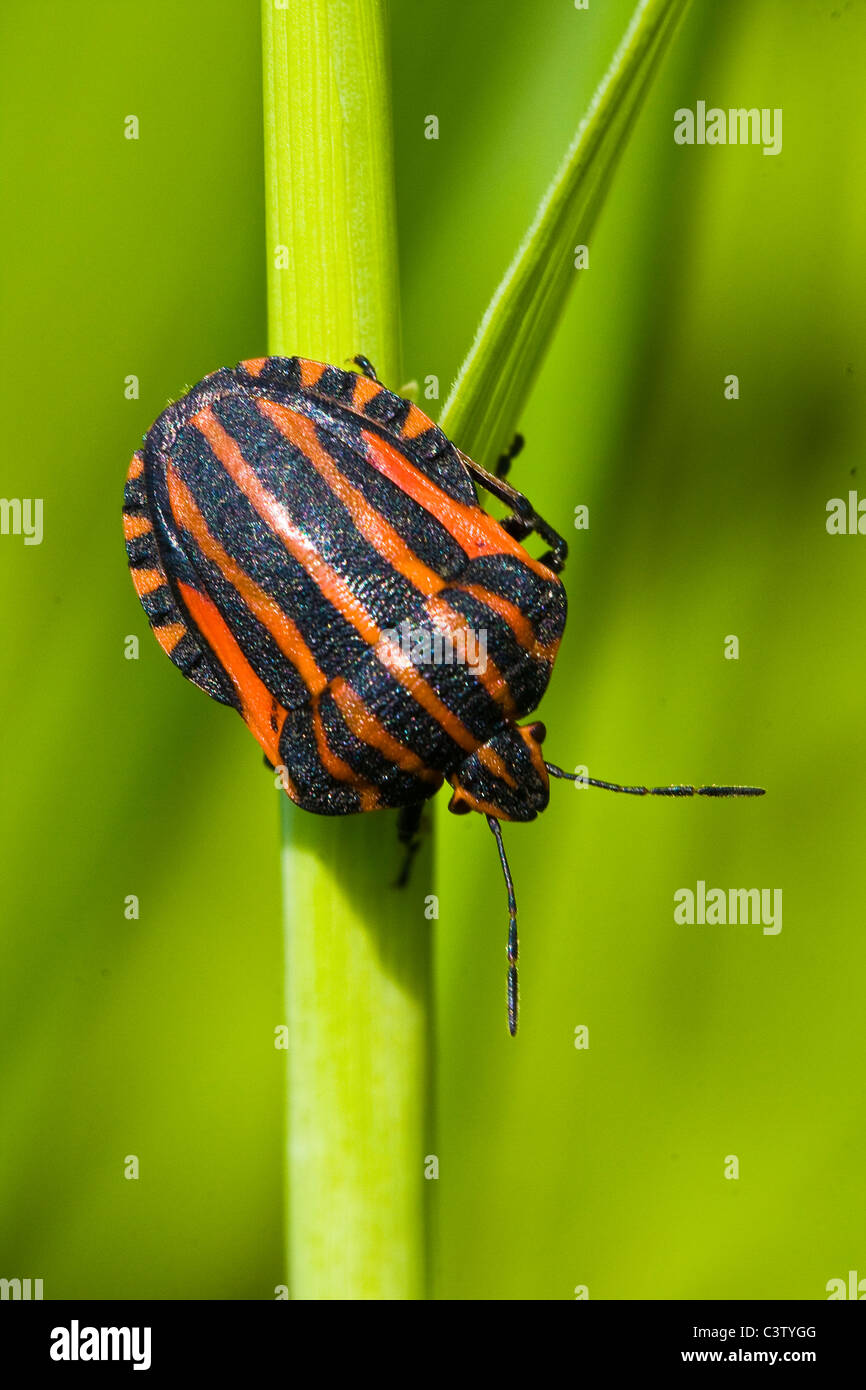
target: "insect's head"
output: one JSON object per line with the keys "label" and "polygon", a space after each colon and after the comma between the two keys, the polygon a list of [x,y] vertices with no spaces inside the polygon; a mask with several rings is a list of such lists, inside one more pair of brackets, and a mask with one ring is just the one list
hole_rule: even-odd
{"label": "insect's head", "polygon": [[541,752],[541,746],[546,732],[543,724],[538,722],[525,726],[506,724],[491,738],[463,761],[449,779],[454,789],[448,809],[457,814],[476,811],[510,821],[529,821],[546,808],[549,798],[549,777]]}

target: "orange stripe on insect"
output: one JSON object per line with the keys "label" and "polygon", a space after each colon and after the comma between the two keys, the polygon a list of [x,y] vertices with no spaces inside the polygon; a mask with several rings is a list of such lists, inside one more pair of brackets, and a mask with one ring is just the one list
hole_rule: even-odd
{"label": "orange stripe on insect", "polygon": [[449,735],[456,744],[471,753],[479,746],[479,741],[444,703],[409,661],[397,643],[381,635],[375,650],[376,657],[389,672],[412,696],[415,700]]}
{"label": "orange stripe on insect", "polygon": [[302,532],[280,501],[266,489],[254,469],[250,467],[237,443],[217,420],[210,407],[204,407],[190,421],[204,436],[215,456],[240,490],[293,557],[314,581],[322,594],[371,647],[380,663],[445,730],[456,743],[468,751],[474,751],[479,742],[443,702],[402,652],[398,644],[384,634],[344,578],[328,565],[307,535]]}
{"label": "orange stripe on insect", "polygon": [[481,650],[481,635],[473,632],[463,616],[454,612],[447,603],[431,597],[425,604],[425,608],[435,628],[452,642],[452,650],[459,662],[467,667],[495,702],[502,706],[505,716],[511,719],[517,712],[508,684],[486,652],[486,633],[484,637],[484,651]]}
{"label": "orange stripe on insect", "polygon": [[539,641],[530,622],[516,605],[480,585],[474,584],[465,584],[454,580],[453,585],[493,610],[507,623],[520,645],[536,661],[553,661],[560,641],[550,644],[544,644]]}
{"label": "orange stripe on insect", "polygon": [[477,751],[478,759],[494,776],[513,788],[517,788],[517,784],[508,770],[507,765],[501,757],[488,745],[482,745]]}
{"label": "orange stripe on insect", "polygon": [[353,387],[352,408],[363,411],[367,404],[379,394],[383,388],[380,383],[364,375],[358,375]]}
{"label": "orange stripe on insect", "polygon": [[[278,704],[254,671],[214,603],[189,585],[179,581],[178,587],[184,603],[198,630],[212,649],[235,689],[242,707],[242,717],[261,746],[269,760],[275,766],[280,763],[279,748],[279,734],[286,717],[286,711]],[[296,792],[290,781],[287,790],[292,799],[297,799]]]}
{"label": "orange stripe on insect", "polygon": [[309,388],[313,386],[320,380],[326,369],[326,364],[307,359],[299,358],[300,383],[303,388]]}
{"label": "orange stripe on insect", "polygon": [[182,639],[187,633],[187,627],[181,622],[172,622],[161,626],[156,626],[152,629],[159,643],[167,654],[171,655],[174,650]]}
{"label": "orange stripe on insect", "polygon": [[508,554],[544,578],[554,578],[552,572],[533,557],[490,516],[476,504],[463,504],[439,487],[408,459],[378,435],[364,429],[362,433],[368,462],[432,515],[452,536],[470,558]]}
{"label": "orange stripe on insect", "polygon": [[134,481],[140,477],[144,468],[144,461],[142,453],[137,450],[130,463],[127,474],[127,480]]}
{"label": "orange stripe on insect", "polygon": [[336,677],[330,687],[331,694],[347,727],[356,738],[379,751],[384,757],[405,772],[416,776],[425,781],[439,785],[443,780],[441,775],[428,768],[416,754],[392,737],[360,697],[341,677]]}
{"label": "orange stripe on insect", "polygon": [[139,597],[143,597],[154,592],[166,582],[164,573],[158,569],[138,569],[132,568],[130,572],[134,586]]}
{"label": "orange stripe on insect", "polygon": [[123,512],[123,531],[126,541],[137,538],[152,532],[152,525],[150,519],[142,515],[136,516]]}
{"label": "orange stripe on insect", "polygon": [[273,597],[260,587],[236,562],[212,535],[191,493],[170,462],[166,474],[169,499],[175,519],[192,536],[203,555],[217,566],[257,620],[269,633],[301,677],[311,694],[319,693],[327,685],[327,678],[321,670],[297,626]]}
{"label": "orange stripe on insect", "polygon": [[256,377],[260,375],[268,359],[265,356],[260,358],[248,359],[241,362],[241,367],[250,375]]}
{"label": "orange stripe on insect", "polygon": [[409,439],[413,439],[433,427],[433,422],[413,403],[411,405],[401,430],[401,437]]}

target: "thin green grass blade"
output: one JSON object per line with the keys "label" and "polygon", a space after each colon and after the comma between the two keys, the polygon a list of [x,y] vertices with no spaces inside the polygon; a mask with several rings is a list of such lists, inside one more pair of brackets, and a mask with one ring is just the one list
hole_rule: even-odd
{"label": "thin green grass blade", "polygon": [[488,466],[507,448],[570,291],[580,273],[574,266],[574,246],[587,244],[619,158],[631,132],[645,94],[690,0],[642,0],[557,174],[481,322],[474,343],[459,372],[442,412],[441,425],[466,453]]}

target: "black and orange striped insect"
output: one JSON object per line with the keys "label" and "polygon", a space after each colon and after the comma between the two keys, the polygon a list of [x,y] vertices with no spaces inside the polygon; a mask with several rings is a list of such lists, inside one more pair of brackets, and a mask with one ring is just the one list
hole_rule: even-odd
{"label": "black and orange striped insect", "polygon": [[[537,706],[548,683],[566,620],[566,596],[560,577],[567,544],[503,478],[519,440],[492,475],[462,453],[416,405],[384,388],[366,358],[354,358],[360,373],[300,358],[268,357],[213,372],[160,415],[131,461],[125,491],[124,530],[133,583],[159,643],[185,676],[213,698],[238,710],[298,807],[327,816],[401,807],[400,832],[409,866],[424,803],[448,780],[452,788],[449,810],[484,814],[496,841],[508,892],[507,995],[509,1030],[516,1032],[518,1008],[516,903],[499,821],[530,821],[549,803],[549,777],[579,779],[543,760],[543,724],[517,724]],[[639,795],[759,795],[751,787],[630,787],[584,778],[591,785]],[[474,482],[505,504],[512,515],[500,524],[479,507]],[[521,544],[534,532],[548,548],[538,560]]]}

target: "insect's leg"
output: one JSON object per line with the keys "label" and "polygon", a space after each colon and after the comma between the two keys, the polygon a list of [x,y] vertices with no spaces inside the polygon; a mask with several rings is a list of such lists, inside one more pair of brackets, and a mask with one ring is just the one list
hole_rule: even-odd
{"label": "insect's leg", "polygon": [[458,449],[459,455],[470,474],[480,486],[511,509],[514,516],[503,525],[510,534],[521,540],[533,532],[537,533],[550,548],[541,558],[542,562],[557,573],[562,570],[568,553],[567,542],[534,509],[526,496],[516,490],[502,478],[490,473]]}
{"label": "insect's leg", "polygon": [[401,807],[398,816],[398,840],[405,850],[404,857],[400,872],[394,886],[400,888],[405,887],[409,879],[412,861],[422,842],[419,831],[425,802],[418,802]]}
{"label": "insect's leg", "polygon": [[362,355],[358,354],[351,359],[354,365],[358,366],[362,373],[370,379],[379,383],[379,380],[376,371],[369,359]]}
{"label": "insect's leg", "polygon": [[526,521],[513,515],[500,523],[503,529],[514,538],[521,542],[532,533],[532,526]]}
{"label": "insect's leg", "polygon": [[[522,452],[525,442],[524,438],[520,432],[516,433],[508,450],[498,458],[495,470],[495,476],[500,479],[504,479],[510,471],[512,461]],[[506,531],[515,539],[522,541],[532,532],[532,526],[528,521],[514,515],[501,523]]]}
{"label": "insect's leg", "polygon": [[508,450],[498,458],[495,470],[496,477],[505,478],[510,470],[511,464],[523,449],[525,442],[524,438],[520,433],[516,433]]}

